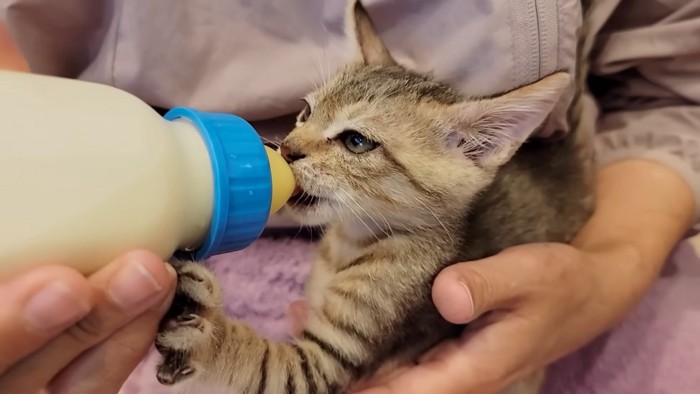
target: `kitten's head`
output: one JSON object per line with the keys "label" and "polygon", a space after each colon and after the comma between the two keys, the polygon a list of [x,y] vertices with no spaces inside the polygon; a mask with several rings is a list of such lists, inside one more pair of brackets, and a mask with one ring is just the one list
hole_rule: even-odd
{"label": "kitten's head", "polygon": [[490,183],[498,168],[508,161],[525,139],[542,123],[569,82],[569,75],[562,73],[554,74],[535,83],[496,97],[484,99],[469,99],[444,84],[406,69],[396,63],[375,32],[372,22],[359,2],[352,1],[348,19],[358,42],[358,61],[342,70],[323,87],[307,96],[305,109],[298,116],[296,127],[285,139],[281,148],[290,163],[302,193],[287,204],[287,211],[304,224],[319,225],[335,221],[361,222],[410,228],[435,225],[465,211],[474,197]]}

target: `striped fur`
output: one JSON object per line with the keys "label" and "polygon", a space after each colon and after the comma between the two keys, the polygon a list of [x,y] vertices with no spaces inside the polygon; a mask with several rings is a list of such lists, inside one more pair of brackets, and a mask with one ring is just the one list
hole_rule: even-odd
{"label": "striped fur", "polygon": [[[240,322],[226,317],[221,306],[221,292],[209,270],[193,262],[177,263],[178,289],[173,306],[163,322],[155,345],[163,357],[157,375],[160,382],[168,385],[186,381],[212,383],[238,393],[265,393],[318,394],[347,392],[349,385],[376,372],[378,368],[397,362],[411,362],[438,342],[464,330],[441,319],[431,300],[431,283],[439,271],[455,262],[485,257],[513,245],[534,242],[568,242],[591,213],[590,171],[586,140],[578,136],[582,77],[577,77],[578,88],[570,114],[571,133],[562,140],[533,142],[520,146],[527,136],[505,137],[516,126],[536,130],[557,99],[557,90],[567,82],[560,73],[494,98],[468,99],[449,87],[397,65],[374,32],[372,24],[359,2],[351,1],[350,21],[360,45],[358,62],[341,71],[334,79],[307,98],[309,105],[283,144],[295,159],[291,166],[305,195],[289,204],[286,211],[308,225],[324,225],[326,229],[307,286],[308,315],[298,336],[288,343],[271,342]],[[350,154],[337,136],[348,130],[357,130],[380,145],[370,153]],[[507,388],[507,394],[537,394],[545,372],[539,371]]]}

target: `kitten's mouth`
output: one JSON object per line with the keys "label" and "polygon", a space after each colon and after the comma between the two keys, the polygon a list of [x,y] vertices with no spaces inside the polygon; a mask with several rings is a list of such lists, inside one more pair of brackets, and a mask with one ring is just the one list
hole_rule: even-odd
{"label": "kitten's mouth", "polygon": [[311,207],[319,203],[323,198],[308,193],[306,192],[298,186],[297,187],[292,196],[289,200],[288,203],[295,206]]}

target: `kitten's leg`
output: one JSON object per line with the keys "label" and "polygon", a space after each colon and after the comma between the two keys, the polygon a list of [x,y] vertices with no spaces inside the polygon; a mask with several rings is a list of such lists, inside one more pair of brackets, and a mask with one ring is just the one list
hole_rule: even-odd
{"label": "kitten's leg", "polygon": [[546,373],[546,369],[543,368],[515,382],[505,389],[501,394],[540,394],[545,381]]}
{"label": "kitten's leg", "polygon": [[305,330],[302,338],[291,344],[274,343],[257,334],[254,330],[239,322],[228,319],[224,314],[220,304],[220,291],[212,274],[202,265],[195,263],[174,264],[178,275],[178,287],[173,306],[164,319],[156,341],[156,347],[163,357],[157,368],[157,378],[161,384],[172,385],[186,380],[195,379],[245,393],[302,393],[307,394],[333,393],[349,383],[350,376],[345,369],[356,368],[353,360],[348,360],[342,350],[337,350],[334,344],[318,337],[329,333],[311,333]]}
{"label": "kitten's leg", "polygon": [[[395,281],[386,281],[386,275],[377,276],[382,280],[373,281],[354,269],[347,269],[350,277],[332,280],[320,310],[312,304],[307,325],[301,336],[292,343],[272,343],[242,323],[228,319],[220,307],[220,292],[211,273],[195,262],[176,266],[179,276],[178,290],[172,311],[165,320],[157,337],[157,348],[163,356],[157,374],[159,382],[169,385],[196,378],[237,392],[260,393],[320,394],[342,392],[354,378],[358,377],[378,361],[379,351],[389,328],[395,326],[405,308],[399,308],[393,300],[405,300],[415,293],[416,285],[399,284]],[[375,291],[385,294],[406,289],[404,293],[378,300]]]}

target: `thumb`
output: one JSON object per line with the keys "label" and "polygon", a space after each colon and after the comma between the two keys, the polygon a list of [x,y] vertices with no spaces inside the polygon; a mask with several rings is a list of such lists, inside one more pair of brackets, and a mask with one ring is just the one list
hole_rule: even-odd
{"label": "thumb", "polygon": [[432,292],[433,301],[443,318],[454,324],[465,324],[475,319],[485,312],[510,306],[519,298],[527,287],[518,285],[526,280],[523,276],[523,272],[516,267],[531,253],[524,253],[517,248],[513,248],[484,259],[455,264],[444,269],[440,272],[433,283]]}

